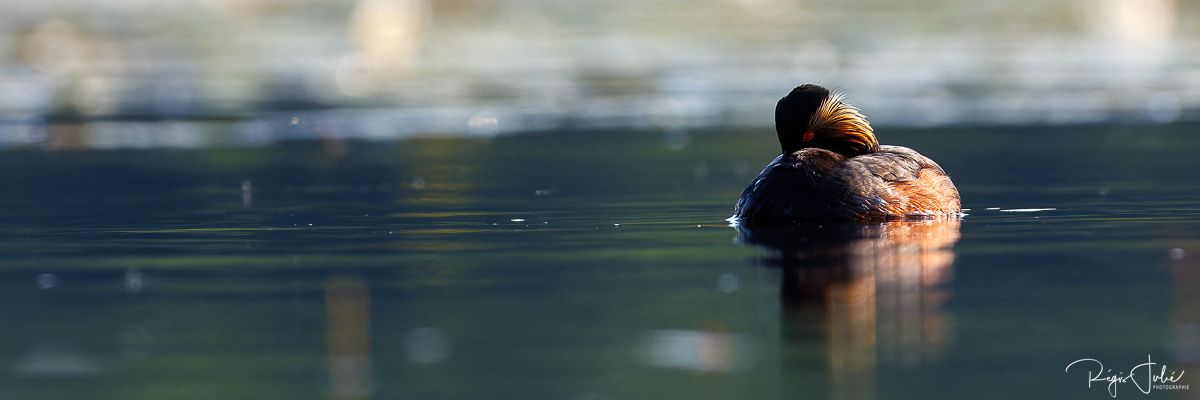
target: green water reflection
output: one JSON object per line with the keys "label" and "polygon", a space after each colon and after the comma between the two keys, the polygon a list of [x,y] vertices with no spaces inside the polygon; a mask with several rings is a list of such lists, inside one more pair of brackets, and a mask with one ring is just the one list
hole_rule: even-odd
{"label": "green water reflection", "polygon": [[597,131],[499,137],[416,139],[400,142],[313,141],[193,150],[53,151],[14,147],[0,153],[0,327],[0,398],[568,398],[823,398],[1098,397],[1105,393],[1062,369],[1072,360],[1090,356],[1129,366],[1149,354],[1175,368],[1200,368],[1200,280],[1195,259],[1200,253],[1200,193],[1193,126],[1048,129],[882,131],[883,142],[909,145],[939,161],[956,179],[970,215],[960,221],[735,229],[724,222],[738,193],[776,148],[765,132]]}

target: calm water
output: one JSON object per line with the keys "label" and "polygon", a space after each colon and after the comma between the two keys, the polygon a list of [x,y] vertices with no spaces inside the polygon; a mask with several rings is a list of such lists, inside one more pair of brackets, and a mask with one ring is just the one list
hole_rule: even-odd
{"label": "calm water", "polygon": [[[1191,398],[1200,388],[1200,185],[1195,126],[1131,127],[1059,129],[882,130],[882,142],[912,146],[939,161],[959,184],[969,215],[960,222],[805,226],[739,231],[724,221],[742,187],[776,151],[770,132],[585,132],[392,142],[302,141],[247,148],[48,151],[36,148],[8,148],[0,156],[0,398],[51,399],[373,398],[377,399],[924,398],[1107,398],[1103,387],[1087,389],[1083,371],[1063,371],[1076,358],[1097,358],[1118,370],[1152,358],[1186,373],[1189,391],[1154,391],[1151,398]],[[1144,397],[1125,384],[1119,398]]]}

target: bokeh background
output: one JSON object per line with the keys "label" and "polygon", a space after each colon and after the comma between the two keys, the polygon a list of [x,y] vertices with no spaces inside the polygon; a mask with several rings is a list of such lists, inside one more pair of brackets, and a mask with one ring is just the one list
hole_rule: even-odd
{"label": "bokeh background", "polygon": [[[1200,372],[1200,135],[1200,1],[1190,0],[644,0],[195,0],[0,0],[0,399],[574,399],[918,399],[1107,398],[1100,386],[1089,389],[1081,371],[1063,372],[1070,361],[1091,356],[1119,369],[1152,359],[1184,372],[1191,390],[1155,391],[1153,398],[1196,399]],[[727,219],[739,194],[779,149],[772,131],[774,102],[805,81],[842,89],[870,117],[882,143],[910,146],[940,163],[956,182],[968,215],[961,220],[789,226],[777,231],[731,227]],[[1126,384],[1120,399],[1140,397]]]}
{"label": "bokeh background", "polygon": [[[1166,123],[1200,118],[1200,3],[1174,0],[918,1],[657,0],[653,1],[441,0],[251,0],[149,1],[49,0],[6,3],[0,26],[0,143],[29,143],[71,147],[194,146],[217,143],[256,143],[300,136],[394,138],[415,135],[479,135],[585,127],[770,127],[774,101],[798,83],[817,82],[842,89],[880,126]],[[201,124],[176,123],[168,133],[151,134],[133,124],[87,124],[81,129],[54,129],[57,124],[164,119],[187,121],[238,120],[239,126],[214,132]],[[319,121],[321,129],[274,129],[278,124]]]}

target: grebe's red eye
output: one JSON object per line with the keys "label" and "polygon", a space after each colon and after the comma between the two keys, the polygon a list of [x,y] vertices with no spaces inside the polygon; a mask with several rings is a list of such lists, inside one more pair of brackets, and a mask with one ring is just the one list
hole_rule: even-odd
{"label": "grebe's red eye", "polygon": [[803,134],[802,138],[803,142],[808,142],[812,140],[814,138],[815,134],[811,131],[807,131]]}

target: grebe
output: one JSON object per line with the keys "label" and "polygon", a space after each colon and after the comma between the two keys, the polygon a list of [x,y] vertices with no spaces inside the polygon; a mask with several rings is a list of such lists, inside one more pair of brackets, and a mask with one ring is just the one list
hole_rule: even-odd
{"label": "grebe", "polygon": [[778,102],[775,113],[776,131],[783,153],[766,166],[742,193],[735,207],[734,219],[745,222],[771,220],[850,220],[869,221],[914,218],[958,217],[960,213],[960,198],[956,187],[938,164],[913,150],[899,146],[879,145],[867,120],[857,108],[845,102],[841,94],[813,84],[805,84],[794,89]]}

